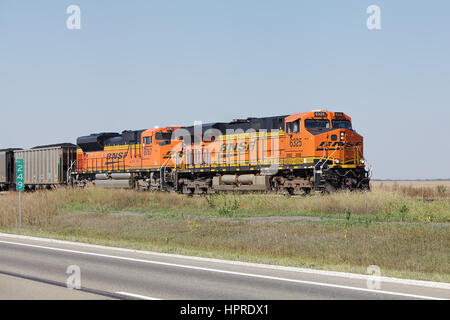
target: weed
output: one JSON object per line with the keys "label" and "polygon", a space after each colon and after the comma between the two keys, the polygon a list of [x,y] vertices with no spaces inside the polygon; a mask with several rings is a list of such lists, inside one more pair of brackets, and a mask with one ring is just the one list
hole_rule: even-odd
{"label": "weed", "polygon": [[215,200],[216,196],[217,195],[205,195],[204,198],[208,205],[208,207],[213,209],[216,208]]}
{"label": "weed", "polygon": [[348,208],[346,208],[345,211],[345,217],[347,221],[350,221],[351,217],[351,210]]}
{"label": "weed", "polygon": [[400,219],[401,221],[405,221],[407,216],[407,214],[409,210],[409,209],[406,204],[404,204],[400,207],[399,211],[400,215]]}
{"label": "weed", "polygon": [[231,198],[227,198],[225,195],[223,199],[223,203],[221,206],[217,207],[218,212],[220,216],[233,216],[235,213],[239,208],[239,202],[237,198],[235,197]]}
{"label": "weed", "polygon": [[447,190],[447,187],[443,185],[439,185],[436,187],[437,189],[438,194],[442,195],[446,194]]}

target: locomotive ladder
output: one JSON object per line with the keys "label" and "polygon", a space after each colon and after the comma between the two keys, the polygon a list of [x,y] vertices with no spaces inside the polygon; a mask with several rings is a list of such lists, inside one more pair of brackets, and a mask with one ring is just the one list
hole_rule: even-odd
{"label": "locomotive ladder", "polygon": [[[313,172],[314,182],[314,187],[317,191],[321,186],[323,170],[324,167],[327,163],[329,159],[333,156],[335,152],[341,149],[337,148],[330,154],[324,150],[323,154],[319,161],[315,164]],[[329,155],[326,157],[327,153]],[[319,169],[316,168],[319,166]]]}
{"label": "locomotive ladder", "polygon": [[163,191],[165,190],[166,182],[166,175],[167,163],[169,162],[170,158],[171,157],[169,157],[160,168],[160,190]]}

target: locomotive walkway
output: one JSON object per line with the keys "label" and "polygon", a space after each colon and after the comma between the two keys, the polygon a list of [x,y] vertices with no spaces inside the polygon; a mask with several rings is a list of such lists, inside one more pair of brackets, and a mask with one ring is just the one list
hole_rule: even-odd
{"label": "locomotive walkway", "polygon": [[[365,275],[351,274],[285,267],[261,265],[239,262],[174,255],[99,246],[46,239],[3,234],[0,235],[0,299],[51,299],[55,298],[74,299],[267,299],[450,299],[450,284],[380,277],[375,279]],[[81,291],[65,289],[68,278],[74,275],[65,272],[73,266],[79,267]],[[379,289],[368,284],[380,283]]]}

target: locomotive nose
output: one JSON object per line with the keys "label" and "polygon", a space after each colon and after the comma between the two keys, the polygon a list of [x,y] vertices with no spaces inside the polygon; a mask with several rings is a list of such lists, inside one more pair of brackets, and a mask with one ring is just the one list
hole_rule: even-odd
{"label": "locomotive nose", "polygon": [[346,137],[346,130],[344,129],[338,129],[334,135],[334,139],[331,140],[335,140],[334,144],[336,147],[334,157],[334,163],[337,164],[345,164],[346,160],[346,157],[344,149],[345,149]]}
{"label": "locomotive nose", "polygon": [[[343,145],[339,142],[345,142],[346,138],[346,134],[344,129],[337,129],[331,136],[331,140],[334,144]],[[339,143],[336,143],[337,142]]]}

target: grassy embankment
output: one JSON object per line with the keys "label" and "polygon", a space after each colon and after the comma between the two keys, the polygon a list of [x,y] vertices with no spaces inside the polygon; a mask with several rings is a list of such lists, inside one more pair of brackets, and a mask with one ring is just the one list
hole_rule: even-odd
{"label": "grassy embankment", "polygon": [[365,273],[367,266],[375,264],[381,267],[383,275],[450,282],[450,211],[449,188],[445,186],[420,186],[376,183],[371,193],[341,193],[300,197],[288,197],[270,194],[256,194],[238,195],[230,194],[201,197],[190,197],[166,193],[150,193],[121,190],[88,189],[82,190],[63,189],[23,194],[23,231],[17,230],[17,193],[8,193],[0,196],[0,231],[25,234],[139,249],[276,264]]}

